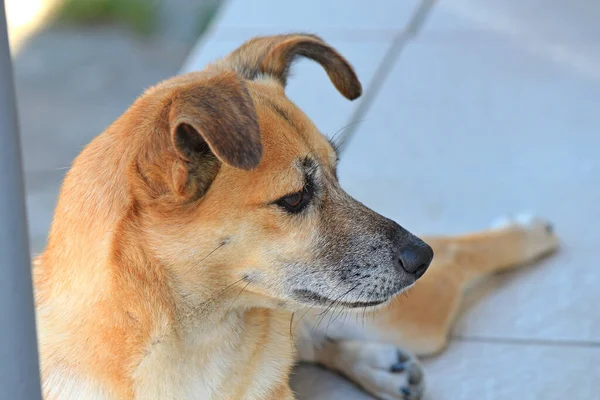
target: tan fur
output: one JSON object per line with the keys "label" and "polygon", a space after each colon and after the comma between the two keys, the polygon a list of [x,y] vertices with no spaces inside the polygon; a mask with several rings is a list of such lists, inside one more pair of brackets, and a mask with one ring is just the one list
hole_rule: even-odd
{"label": "tan fur", "polygon": [[[270,202],[301,189],[304,181],[296,165],[297,159],[311,154],[335,195],[334,171],[336,158],[333,148],[312,123],[285,95],[283,90],[290,62],[297,55],[312,58],[324,66],[338,89],[348,98],[360,96],[361,88],[351,67],[341,56],[315,36],[291,35],[253,40],[232,55],[202,71],[170,79],[150,89],[77,157],[63,184],[45,252],[36,260],[34,272],[44,395],[47,400],[80,399],[293,399],[287,380],[296,356],[292,328],[292,313],[307,309],[286,294],[286,271],[279,260],[309,260],[314,256],[308,244],[318,242],[319,221],[313,218],[292,219],[275,210]],[[470,237],[430,239],[438,258],[407,300],[382,310],[368,331],[358,334],[360,339],[410,347],[422,355],[441,350],[464,288],[476,277],[522,263],[552,249],[556,242],[540,236],[539,227],[512,226]],[[313,348],[300,356],[339,369],[333,359],[322,359]],[[298,341],[311,340],[296,332]],[[302,324],[314,322],[309,314]],[[359,377],[359,384],[372,391]]]}

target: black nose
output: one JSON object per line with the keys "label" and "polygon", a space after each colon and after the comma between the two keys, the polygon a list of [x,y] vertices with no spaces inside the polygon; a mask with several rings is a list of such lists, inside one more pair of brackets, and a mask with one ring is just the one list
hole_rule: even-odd
{"label": "black nose", "polygon": [[418,238],[417,240],[409,244],[403,245],[398,254],[398,261],[401,267],[407,272],[416,275],[417,279],[423,275],[429,266],[433,258],[434,253],[431,247]]}

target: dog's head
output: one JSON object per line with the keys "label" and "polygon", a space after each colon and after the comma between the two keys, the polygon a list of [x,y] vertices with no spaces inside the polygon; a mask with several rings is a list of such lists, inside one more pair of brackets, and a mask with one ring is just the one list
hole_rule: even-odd
{"label": "dog's head", "polygon": [[256,300],[293,309],[305,305],[327,306],[334,301],[348,308],[371,306],[383,303],[415,282],[426,270],[434,254],[429,246],[394,222],[378,214],[352,198],[340,187],[336,173],[338,158],[335,148],[303,112],[285,96],[284,89],[290,65],[297,56],[304,56],[321,64],[340,93],[351,101],[361,95],[361,86],[353,69],[343,57],[317,37],[309,35],[286,35],[253,39],[224,59],[200,72],[173,78],[149,90],[125,115],[145,141],[130,162],[128,178],[129,194],[136,206],[137,226],[150,253],[166,266],[178,289],[190,299],[206,299],[206,294],[215,295],[230,290]]}

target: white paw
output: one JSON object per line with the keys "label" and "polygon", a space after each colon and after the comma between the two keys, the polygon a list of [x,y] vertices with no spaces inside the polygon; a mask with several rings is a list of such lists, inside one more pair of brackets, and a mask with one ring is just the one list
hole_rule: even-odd
{"label": "white paw", "polygon": [[342,341],[337,343],[338,350],[335,362],[335,368],[371,394],[382,400],[417,400],[422,399],[424,388],[424,375],[423,370],[416,358],[392,345],[353,341]]}
{"label": "white paw", "polygon": [[546,220],[536,216],[532,213],[527,212],[518,214],[512,217],[508,216],[502,217],[495,220],[491,226],[495,229],[515,229],[522,230],[525,234],[526,258],[533,260],[542,256],[550,253],[556,249],[559,243],[558,238],[555,233],[553,224]]}
{"label": "white paw", "polygon": [[536,221],[543,222],[543,220],[535,216],[535,214],[530,212],[522,212],[515,215],[504,215],[497,218],[490,224],[493,229],[500,229],[508,227],[517,225],[518,226],[527,227],[535,224]]}

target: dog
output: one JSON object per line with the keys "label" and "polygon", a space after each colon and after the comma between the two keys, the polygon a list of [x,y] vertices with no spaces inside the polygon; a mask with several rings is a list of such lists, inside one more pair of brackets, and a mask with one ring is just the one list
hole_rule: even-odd
{"label": "dog", "polygon": [[[291,63],[300,56],[321,64],[340,93],[351,101],[361,95],[362,87],[349,61],[318,37],[306,33],[254,38],[223,59],[198,72],[173,77],[147,90],[128,110],[79,154],[63,182],[45,251],[35,260],[34,277],[43,392],[45,400],[252,399],[294,399],[288,380],[295,361],[315,362],[340,373],[380,399],[420,399],[424,389],[423,372],[415,356],[441,352],[466,288],[480,277],[525,264],[553,251],[559,243],[548,222],[535,218],[516,218],[499,227],[466,236],[420,238],[353,199],[339,185],[336,172],[338,157],[335,147],[284,93]],[[370,314],[364,327],[361,318],[337,318],[338,313]],[[400,301],[392,301],[412,286],[411,294]],[[321,323],[328,310],[330,321]]]}

